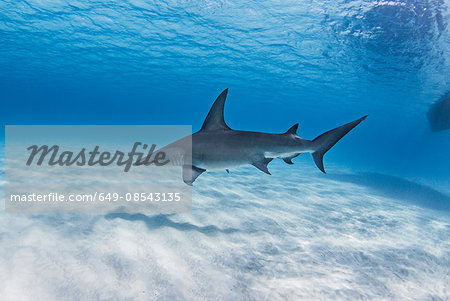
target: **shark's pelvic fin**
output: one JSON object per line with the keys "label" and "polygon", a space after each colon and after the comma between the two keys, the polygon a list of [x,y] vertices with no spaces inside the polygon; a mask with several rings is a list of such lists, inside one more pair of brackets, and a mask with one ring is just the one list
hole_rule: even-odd
{"label": "shark's pelvic fin", "polygon": [[299,125],[297,122],[296,124],[292,126],[289,130],[284,133],[287,134],[292,134],[296,135],[297,134],[297,130]]}
{"label": "shark's pelvic fin", "polygon": [[292,164],[290,165],[294,164],[291,160],[291,158],[283,158],[284,162],[288,163],[286,164]]}
{"label": "shark's pelvic fin", "polygon": [[271,174],[268,169],[267,165],[274,159],[271,158],[264,158],[261,160],[259,160],[251,164],[254,166],[265,173],[271,175]]}
{"label": "shark's pelvic fin", "polygon": [[302,153],[298,153],[292,156],[283,158],[284,162],[286,162],[288,164],[294,164],[291,160],[301,154]]}
{"label": "shark's pelvic fin", "polygon": [[203,169],[190,165],[183,165],[183,181],[187,184],[191,186],[192,186],[192,184],[196,179],[196,178],[204,172],[207,170]]}
{"label": "shark's pelvic fin", "polygon": [[318,168],[324,173],[326,173],[324,168],[323,161],[323,157],[326,152],[332,147],[344,136],[361,122],[366,119],[367,115],[363,117],[352,122],[346,124],[324,133],[313,140],[314,146],[316,150],[312,154],[314,160]]}
{"label": "shark's pelvic fin", "polygon": [[228,88],[227,88],[218,96],[211,108],[204,122],[200,131],[207,131],[221,129],[230,129],[224,120],[224,107],[225,101],[227,96]]}

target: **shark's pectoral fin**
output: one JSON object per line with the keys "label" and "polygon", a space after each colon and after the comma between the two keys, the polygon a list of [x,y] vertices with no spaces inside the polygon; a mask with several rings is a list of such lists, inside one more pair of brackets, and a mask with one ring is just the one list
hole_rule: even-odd
{"label": "shark's pectoral fin", "polygon": [[204,172],[207,170],[203,169],[190,165],[183,165],[183,181],[187,184],[191,186],[192,186],[192,184],[196,179],[196,178]]}
{"label": "shark's pectoral fin", "polygon": [[294,155],[289,157],[282,158],[284,161],[285,162],[288,164],[294,164],[291,160],[301,154],[302,153],[298,153]]}
{"label": "shark's pectoral fin", "polygon": [[265,173],[271,175],[271,174],[268,169],[267,165],[274,159],[271,158],[264,158],[261,160],[259,160],[251,164],[254,166]]}

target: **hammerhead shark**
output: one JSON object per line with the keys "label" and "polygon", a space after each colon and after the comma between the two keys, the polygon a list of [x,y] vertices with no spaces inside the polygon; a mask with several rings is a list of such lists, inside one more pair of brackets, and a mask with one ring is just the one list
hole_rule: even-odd
{"label": "hammerhead shark", "polygon": [[[325,173],[323,161],[324,154],[351,130],[367,117],[367,115],[356,120],[326,132],[312,140],[301,139],[297,134],[298,123],[282,134],[233,130],[224,121],[224,106],[228,91],[226,88],[217,98],[211,108],[200,130],[192,135],[180,139],[158,150],[165,153],[173,165],[182,166],[183,181],[190,186],[202,173],[208,170],[227,169],[250,164],[267,174],[271,174],[268,169],[268,164],[275,158],[280,158],[288,164],[293,164],[292,159],[303,153],[311,153],[315,163],[320,170]],[[192,149],[188,141],[192,143]]]}

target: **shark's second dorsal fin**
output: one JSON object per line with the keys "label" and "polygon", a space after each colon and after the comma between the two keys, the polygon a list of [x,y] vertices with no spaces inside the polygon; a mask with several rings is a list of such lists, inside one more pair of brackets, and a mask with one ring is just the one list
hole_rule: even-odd
{"label": "shark's second dorsal fin", "polygon": [[297,130],[299,125],[297,122],[296,124],[292,126],[289,130],[284,133],[287,134],[292,134],[296,135],[297,134]]}
{"label": "shark's second dorsal fin", "polygon": [[227,125],[224,120],[224,104],[227,96],[228,88],[227,88],[218,96],[210,110],[202,126],[201,131],[207,131],[221,129],[231,129]]}

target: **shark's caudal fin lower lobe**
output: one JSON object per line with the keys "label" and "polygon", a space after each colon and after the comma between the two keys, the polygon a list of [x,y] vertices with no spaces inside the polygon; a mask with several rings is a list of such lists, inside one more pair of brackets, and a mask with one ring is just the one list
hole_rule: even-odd
{"label": "shark's caudal fin lower lobe", "polygon": [[366,116],[326,132],[319,136],[313,140],[315,150],[312,154],[314,160],[318,168],[324,173],[325,173],[323,162],[323,157],[326,152],[332,147],[344,136],[355,127],[368,116]]}

